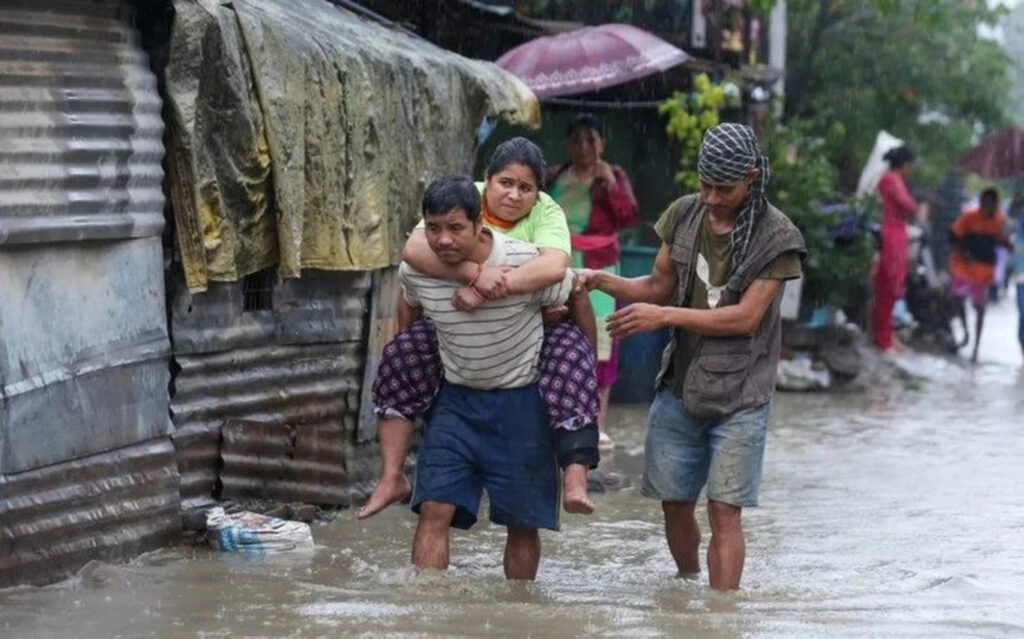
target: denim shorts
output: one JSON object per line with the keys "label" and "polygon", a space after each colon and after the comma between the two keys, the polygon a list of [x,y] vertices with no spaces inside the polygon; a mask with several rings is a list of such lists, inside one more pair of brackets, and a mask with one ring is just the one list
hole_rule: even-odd
{"label": "denim shorts", "polygon": [[663,387],[658,392],[651,406],[645,446],[645,466],[641,491],[645,496],[665,501],[696,501],[706,483],[708,499],[741,507],[757,506],[770,404],[740,411],[724,418],[700,419],[689,414],[682,402],[673,392]]}
{"label": "denim shorts", "polygon": [[487,491],[490,504],[490,520],[498,525],[532,529],[541,528],[557,530],[559,525],[560,477],[549,420],[536,384],[514,389],[481,390],[443,383],[428,419],[418,457],[411,508],[418,513],[421,502],[432,501],[454,504],[456,509],[451,526],[468,530],[476,521],[483,490]]}

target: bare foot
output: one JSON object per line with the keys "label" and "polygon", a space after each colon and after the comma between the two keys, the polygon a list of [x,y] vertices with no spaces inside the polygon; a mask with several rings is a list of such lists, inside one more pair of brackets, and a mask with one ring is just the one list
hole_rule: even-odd
{"label": "bare foot", "polygon": [[365,519],[379,512],[393,503],[403,501],[411,495],[411,488],[407,479],[402,475],[394,478],[381,478],[368,500],[359,511],[357,517],[359,519]]}
{"label": "bare foot", "polygon": [[568,512],[578,514],[592,514],[595,508],[588,496],[585,488],[581,489],[575,486],[574,488],[565,490],[563,494],[563,507]]}
{"label": "bare foot", "polygon": [[567,512],[579,514],[590,514],[594,512],[594,506],[588,497],[587,488],[587,468],[581,464],[570,464],[565,469],[563,479],[563,507]]}

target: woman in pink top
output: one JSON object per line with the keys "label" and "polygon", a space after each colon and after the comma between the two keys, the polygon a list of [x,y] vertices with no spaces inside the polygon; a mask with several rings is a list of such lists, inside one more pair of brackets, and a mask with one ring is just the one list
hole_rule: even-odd
{"label": "woman in pink top", "polygon": [[904,296],[905,284],[908,266],[907,223],[915,219],[918,205],[907,189],[905,179],[913,164],[916,155],[906,146],[901,146],[887,152],[884,158],[890,164],[890,170],[883,175],[877,187],[882,206],[881,243],[878,262],[873,276],[874,302],[872,317],[874,343],[880,350],[887,351],[899,344],[892,334],[892,313],[895,302]]}

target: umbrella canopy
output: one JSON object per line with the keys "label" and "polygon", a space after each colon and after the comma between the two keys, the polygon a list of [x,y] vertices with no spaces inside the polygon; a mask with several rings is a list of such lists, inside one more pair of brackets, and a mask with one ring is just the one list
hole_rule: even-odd
{"label": "umbrella canopy", "polygon": [[662,71],[682,63],[691,57],[684,51],[645,31],[627,24],[607,24],[598,26],[586,27],[555,35],[540,37],[513,48],[498,59],[497,64],[519,77],[541,98],[576,94],[619,84]]}
{"label": "umbrella canopy", "polygon": [[972,172],[989,179],[1018,177],[1024,177],[1024,128],[1018,127],[1012,127],[1002,130],[992,135],[981,142],[959,160],[958,166],[964,170]]}

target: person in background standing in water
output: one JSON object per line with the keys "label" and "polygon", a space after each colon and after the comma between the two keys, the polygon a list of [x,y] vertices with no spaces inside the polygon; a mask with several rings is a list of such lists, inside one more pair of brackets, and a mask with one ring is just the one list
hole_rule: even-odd
{"label": "person in background standing in water", "polygon": [[608,325],[614,338],[670,327],[673,331],[657,381],[658,390],[648,416],[642,494],[661,501],[668,545],[680,574],[699,573],[700,528],[695,517],[695,504],[706,483],[711,536],[707,557],[711,588],[738,589],[745,560],[745,543],[741,523],[742,508],[757,506],[770,403],[781,349],[780,307],[784,281],[799,277],[805,250],[803,238],[791,221],[764,198],[770,169],[749,126],[723,123],[705,132],[698,158],[700,193],[686,196],[671,204],[654,227],[662,241],[651,275],[630,280],[599,270],[579,271],[580,282],[630,304],[613,315]]}
{"label": "person in background standing in water", "polygon": [[915,155],[908,146],[900,146],[887,152],[884,156],[890,167],[877,184],[877,191],[882,205],[881,241],[873,276],[874,302],[872,313],[873,342],[883,353],[902,349],[903,345],[893,335],[892,316],[895,303],[904,296],[908,264],[907,223],[923,216],[924,212],[908,191],[905,180],[913,166]]}
{"label": "person in background standing in water", "polygon": [[949,268],[952,280],[951,293],[965,305],[969,299],[976,311],[976,329],[971,361],[976,363],[990,287],[994,281],[997,258],[996,251],[999,246],[1009,247],[1010,243],[1005,231],[1007,219],[999,207],[999,196],[996,188],[986,188],[980,194],[979,207],[962,213],[953,224],[950,231],[951,251]]}
{"label": "person in background standing in water", "polygon": [[[566,131],[569,162],[550,168],[546,177],[547,191],[565,212],[572,239],[572,267],[577,268],[600,269],[618,275],[620,253],[617,232],[638,224],[637,205],[630,181],[621,167],[610,164],[603,159],[605,144],[601,123],[593,114],[583,113],[574,117]],[[612,448],[613,443],[606,430],[606,418],[611,388],[615,383],[618,360],[618,342],[609,336],[606,323],[615,309],[615,300],[604,292],[592,291],[590,301],[595,313],[597,328],[597,381],[600,404],[599,428],[600,432],[599,446],[604,449]]]}
{"label": "person in background standing in water", "polygon": [[[514,268],[487,265],[479,269],[466,261],[453,266],[440,260],[430,247],[422,224],[413,230],[403,250],[403,259],[413,267],[435,278],[459,282],[453,301],[459,311],[471,312],[486,301],[496,301],[513,295],[537,291],[564,278],[570,259],[570,236],[563,211],[541,188],[545,162],[539,147],[521,136],[500,144],[492,155],[483,182],[477,184],[483,225],[538,247],[538,255]],[[594,348],[596,330],[588,296],[585,292],[574,294],[570,304],[573,321],[564,321],[569,310],[562,306],[544,311],[557,316],[546,321],[538,384],[560,447],[560,457],[565,463],[563,503],[568,512],[587,514],[595,509],[587,494],[586,470],[598,465],[597,424],[599,405],[596,387]],[[427,414],[441,385],[444,373],[434,324],[428,318],[413,322],[400,322],[400,331],[384,348],[372,390],[381,452],[381,469],[376,487],[358,514],[360,520],[371,516],[391,504],[408,498],[411,488],[403,472],[414,431],[414,423]]]}
{"label": "person in background standing in water", "polygon": [[[551,428],[538,386],[538,365],[545,334],[540,308],[566,302],[573,288],[574,273],[566,271],[560,281],[533,292],[512,294],[499,301],[486,301],[471,313],[458,309],[454,301],[459,282],[430,276],[403,261],[398,272],[404,299],[414,316],[424,315],[434,321],[445,377],[427,420],[420,450],[411,506],[419,515],[411,559],[416,568],[447,569],[449,561],[449,527],[468,529],[475,523],[483,489],[487,491],[491,521],[508,529],[503,563],[506,578],[532,580],[536,576],[541,552],[538,528],[558,530],[558,462]],[[455,267],[468,263],[479,273],[485,267],[517,266],[537,257],[538,249],[530,243],[515,240],[482,225],[479,193],[471,179],[444,175],[430,182],[423,199],[424,232],[430,248],[443,263]]]}

